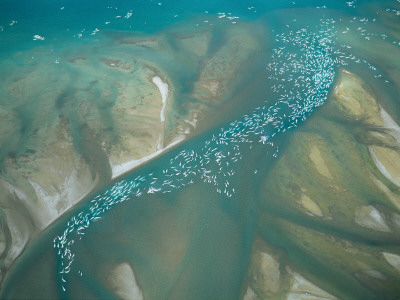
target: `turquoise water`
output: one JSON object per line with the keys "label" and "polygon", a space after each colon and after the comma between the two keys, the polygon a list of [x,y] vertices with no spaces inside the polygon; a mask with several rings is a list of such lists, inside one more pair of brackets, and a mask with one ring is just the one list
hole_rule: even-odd
{"label": "turquoise water", "polygon": [[[135,275],[146,299],[235,299],[243,296],[247,274],[260,216],[260,193],[266,176],[273,176],[270,172],[300,126],[327,101],[340,68],[357,69],[384,91],[383,98],[395,92],[391,77],[384,72],[385,64],[373,58],[374,54],[355,50],[338,38],[338,27],[371,28],[371,37],[384,35],[385,25],[375,24],[373,12],[365,10],[372,1],[197,1],[105,1],[97,2],[65,1],[59,2],[37,1],[21,2],[3,1],[1,15],[0,49],[5,62],[16,53],[24,53],[20,62],[21,70],[31,50],[35,55],[30,59],[63,66],[66,53],[92,46],[95,51],[110,51],[109,45],[121,35],[167,35],[170,28],[188,32],[217,25],[207,55],[211,56],[223,43],[228,28],[254,22],[260,27],[259,40],[263,39],[261,48],[240,74],[232,104],[221,105],[202,132],[145,165],[112,181],[106,167],[98,167],[105,174],[102,188],[83,200],[47,229],[25,252],[15,264],[4,284],[2,295],[6,298],[68,299],[117,298],[116,294],[107,285],[108,275],[115,264],[126,261],[134,267]],[[264,237],[274,246],[283,249],[288,246],[289,257],[311,273],[318,274],[326,272],[325,267],[308,262],[309,256],[299,251],[289,238],[279,238],[280,227],[270,217],[263,223]],[[194,79],[196,72],[175,65],[186,58],[149,51],[148,53],[134,53],[159,63],[177,86]],[[320,284],[335,296],[351,299],[373,299],[376,295],[354,280],[350,288],[344,280],[324,284],[322,279]],[[72,130],[80,141],[85,139],[77,111],[61,108],[61,112],[68,117]],[[23,111],[22,121],[29,125],[29,114],[37,114],[36,109],[30,108]],[[107,107],[99,120],[113,128]],[[396,7],[396,0],[380,6]],[[67,93],[71,92],[78,83],[72,82]],[[104,105],[98,91],[99,100],[94,105]],[[181,87],[180,96],[185,97],[185,87]],[[393,116],[400,115],[399,109],[393,109]],[[336,281],[334,273],[326,281]],[[170,47],[174,52],[174,43],[171,37]],[[260,37],[263,32],[268,32],[268,37]],[[397,107],[391,100],[385,100],[392,106]],[[387,38],[394,44],[394,36]],[[172,56],[178,61],[169,61]],[[33,134],[27,129],[27,136]]]}

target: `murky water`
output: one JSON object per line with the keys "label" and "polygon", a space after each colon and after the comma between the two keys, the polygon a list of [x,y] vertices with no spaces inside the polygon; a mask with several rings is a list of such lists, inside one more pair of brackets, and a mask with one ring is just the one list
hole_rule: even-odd
{"label": "murky water", "polygon": [[[13,266],[3,284],[3,298],[71,299],[128,298],[134,294],[131,285],[127,295],[120,283],[132,273],[145,299],[242,299],[251,286],[260,298],[285,299],[289,290],[297,294],[289,278],[291,268],[333,296],[348,299],[396,299],[399,295],[399,274],[377,255],[382,252],[399,253],[399,224],[390,220],[390,231],[374,232],[357,225],[360,206],[375,205],[386,217],[399,211],[376,186],[372,187],[366,170],[381,180],[394,192],[398,189],[386,183],[375,169],[366,166],[369,159],[366,141],[359,138],[377,126],[339,117],[330,95],[342,69],[349,70],[362,78],[376,95],[376,100],[398,121],[400,110],[397,102],[400,46],[397,33],[400,4],[396,1],[381,3],[366,1],[331,2],[301,1],[296,3],[264,4],[259,1],[244,4],[215,2],[191,5],[187,11],[185,2],[142,2],[131,8],[130,3],[108,3],[106,8],[88,3],[80,9],[92,12],[86,23],[72,22],[66,27],[63,21],[82,18],[74,15],[71,3],[47,8],[65,13],[52,30],[34,18],[35,41],[26,43],[26,36],[33,37],[31,28],[12,32],[23,21],[3,26],[4,41],[16,36],[10,55],[3,41],[4,64],[17,68],[9,72],[15,80],[18,70],[46,74],[47,86],[40,75],[30,82],[14,86],[14,92],[22,87],[31,88],[32,102],[27,105],[24,96],[17,102],[6,95],[1,108],[17,112],[16,135],[6,133],[0,159],[6,162],[11,152],[18,156],[36,140],[32,138],[45,121],[62,115],[71,130],[76,150],[88,161],[92,175],[101,174],[97,192],[83,200],[53,224],[31,244]],[[195,107],[182,108],[179,104],[194,101],[193,86],[214,56],[222,60],[252,54],[239,65],[227,64],[237,75],[228,77],[230,84],[223,100],[213,109],[213,105],[188,140],[139,168],[112,181],[110,167],[97,145],[96,136],[104,136],[107,143],[118,141],[119,121],[111,111],[118,93],[113,82],[123,84],[124,74],[109,72],[106,77],[95,71],[104,69],[95,58],[107,56],[106,65],[129,63],[129,52],[137,59],[150,61],[164,72],[174,89],[174,114],[177,119]],[[263,294],[254,287],[253,262],[260,239],[279,260],[282,279],[276,291]],[[204,54],[189,59],[180,44],[181,36],[192,36],[203,32],[212,37]],[[161,39],[161,49],[147,44],[144,48],[129,48],[130,39],[139,33],[146,40]],[[234,36],[239,44],[252,42],[242,37],[251,35],[258,44],[247,52],[229,39]],[[85,60],[84,71],[64,62]],[[18,10],[21,20],[27,17],[28,6]],[[173,121],[165,133],[172,135],[178,122]],[[248,32],[243,35],[230,31],[233,25]],[[120,265],[127,266],[131,273],[122,273]],[[131,68],[140,72],[142,67],[137,63]],[[361,259],[354,267],[354,253]],[[56,104],[50,100],[56,88]],[[303,212],[301,205],[309,207],[308,215]],[[158,21],[151,19],[150,14],[158,14]],[[319,206],[309,205],[319,198]],[[49,17],[42,11],[44,24]],[[2,14],[9,16],[15,7]],[[2,76],[10,87],[4,70]],[[44,118],[35,125],[40,114]],[[35,94],[35,85],[42,89]]]}

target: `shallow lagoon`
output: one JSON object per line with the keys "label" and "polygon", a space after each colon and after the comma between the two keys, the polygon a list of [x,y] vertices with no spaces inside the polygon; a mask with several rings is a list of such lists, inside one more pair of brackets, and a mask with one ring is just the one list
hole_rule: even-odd
{"label": "shallow lagoon", "polygon": [[[3,162],[2,181],[4,235],[3,273],[11,267],[3,283],[2,296],[6,298],[42,298],[205,299],[295,299],[299,298],[396,299],[399,294],[399,239],[400,223],[397,179],[398,131],[392,123],[399,123],[397,68],[398,42],[396,35],[396,3],[349,3],[330,8],[312,8],[313,4],[303,1],[306,8],[277,8],[248,5],[246,14],[220,13],[215,6],[158,30],[153,27],[133,33],[122,27],[96,32],[93,38],[77,38],[54,51],[59,42],[44,40],[42,45],[10,55],[2,63],[10,68],[3,72],[2,92],[5,97],[1,107],[4,121],[1,153]],[[184,140],[144,165],[116,179],[113,167],[145,157],[178,140]],[[160,120],[161,95],[151,80],[158,75],[169,87],[165,123]],[[75,179],[75,185],[65,183],[65,176]],[[393,118],[392,122],[384,115],[385,110]],[[234,4],[231,11],[242,10]]]}

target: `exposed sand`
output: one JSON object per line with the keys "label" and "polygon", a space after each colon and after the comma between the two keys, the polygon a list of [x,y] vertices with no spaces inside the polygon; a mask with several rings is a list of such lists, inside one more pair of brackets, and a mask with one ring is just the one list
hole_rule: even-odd
{"label": "exposed sand", "polygon": [[380,114],[383,121],[384,127],[388,129],[388,133],[394,137],[399,145],[400,145],[400,127],[386,111],[380,105]]}
{"label": "exposed sand", "polygon": [[156,76],[152,78],[153,83],[157,86],[160,92],[161,96],[161,100],[163,104],[160,114],[161,123],[165,121],[165,109],[167,101],[168,94],[169,88],[168,89],[168,84],[162,81],[162,79],[158,76]]}
{"label": "exposed sand", "polygon": [[287,300],[310,299],[337,299],[337,298],[323,290],[303,277],[293,271],[287,266],[287,272],[293,276],[293,282],[290,290],[287,296]]}
{"label": "exposed sand", "polygon": [[[152,78],[153,83],[156,85],[159,90],[161,95],[162,107],[160,113],[160,119],[162,124],[164,125],[165,119],[165,110],[167,102],[168,94],[169,90],[168,85],[167,83],[162,81],[162,79],[158,76],[156,76]],[[163,127],[161,132],[160,132],[157,144],[157,150],[159,150],[163,148],[164,140],[164,129]]]}
{"label": "exposed sand", "polygon": [[394,267],[399,273],[400,271],[400,256],[395,254],[384,252],[382,253],[384,257],[390,265]]}
{"label": "exposed sand", "polygon": [[157,157],[164,152],[169,149],[178,144],[184,140],[184,137],[181,137],[176,140],[165,147],[151,154],[138,159],[131,160],[124,163],[118,164],[114,164],[111,166],[112,170],[112,179],[113,179],[123,174],[128,172],[154,158]]}
{"label": "exposed sand", "polygon": [[355,222],[359,225],[363,227],[378,231],[385,232],[389,232],[391,231],[387,224],[386,223],[384,218],[377,209],[372,206],[364,206],[357,208],[357,209],[355,213]]}
{"label": "exposed sand", "polygon": [[109,282],[111,286],[119,297],[124,300],[143,300],[143,296],[142,292],[137,284],[135,275],[133,270],[129,263],[126,262],[119,264],[116,268],[112,270],[109,276]]}

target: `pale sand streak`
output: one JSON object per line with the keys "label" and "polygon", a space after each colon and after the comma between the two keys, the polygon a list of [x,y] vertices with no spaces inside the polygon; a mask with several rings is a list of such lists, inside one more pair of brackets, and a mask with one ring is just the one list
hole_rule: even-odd
{"label": "pale sand streak", "polygon": [[153,83],[157,86],[160,92],[162,100],[163,105],[161,110],[160,115],[161,122],[164,122],[165,120],[165,110],[168,94],[168,84],[162,81],[162,79],[158,76],[156,76],[152,78]]}
{"label": "pale sand streak", "polygon": [[[160,117],[161,123],[164,123],[165,119],[165,110],[168,94],[168,84],[162,81],[162,79],[158,76],[156,76],[152,78],[153,83],[156,85],[160,92],[161,96],[161,100],[163,104],[162,108],[160,112]],[[157,146],[157,150],[159,150],[163,148],[163,133],[160,133],[160,134]]]}
{"label": "pale sand streak", "polygon": [[181,137],[167,146],[149,155],[143,157],[139,159],[131,160],[120,164],[116,164],[112,166],[112,179],[113,179],[129,171],[130,171],[138,166],[143,164],[148,161],[158,156],[165,151],[170,148],[178,144],[185,139],[183,138],[185,137]]}

